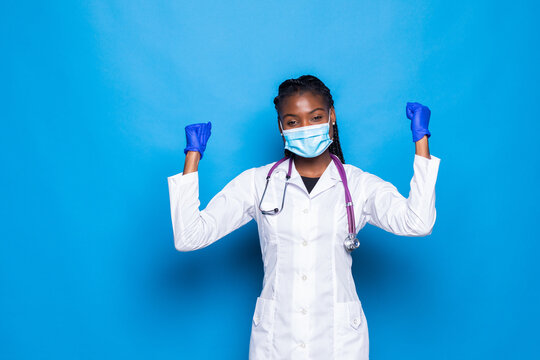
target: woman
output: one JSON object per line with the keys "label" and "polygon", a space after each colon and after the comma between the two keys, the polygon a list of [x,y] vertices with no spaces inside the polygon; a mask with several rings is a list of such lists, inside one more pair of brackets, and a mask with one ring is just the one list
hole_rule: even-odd
{"label": "woman", "polygon": [[[192,251],[209,245],[253,219],[257,222],[264,267],[263,288],[255,303],[249,350],[249,359],[369,359],[368,326],[351,272],[351,250],[343,245],[353,228],[354,235],[369,223],[394,234],[406,236],[425,236],[431,234],[435,221],[435,186],[440,159],[429,154],[428,143],[430,110],[419,103],[407,103],[406,114],[410,121],[415,145],[414,170],[409,197],[405,199],[392,184],[355,166],[345,163],[339,142],[337,121],[332,97],[328,88],[317,77],[305,75],[295,79],[288,79],[280,85],[278,96],[274,99],[279,129],[284,141],[286,159],[246,170],[229,182],[208,204],[204,210],[199,211],[198,162],[202,159],[211,128],[211,122],[186,126],[187,145],[184,172],[168,178],[175,246],[178,251]],[[345,202],[345,183],[349,191],[354,214],[349,216]],[[273,167],[273,172],[267,182],[267,175]]]}

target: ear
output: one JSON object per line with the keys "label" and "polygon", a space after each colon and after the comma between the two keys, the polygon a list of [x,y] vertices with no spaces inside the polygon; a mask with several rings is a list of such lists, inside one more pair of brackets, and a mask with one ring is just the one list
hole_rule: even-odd
{"label": "ear", "polygon": [[330,111],[330,117],[332,125],[331,130],[332,134],[331,135],[331,139],[334,140],[334,132],[335,134],[334,128],[336,124],[334,108],[333,106]]}

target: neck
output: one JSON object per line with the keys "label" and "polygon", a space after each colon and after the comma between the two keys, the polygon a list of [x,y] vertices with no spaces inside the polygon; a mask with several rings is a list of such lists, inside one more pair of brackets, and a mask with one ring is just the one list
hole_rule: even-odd
{"label": "neck", "polygon": [[310,177],[320,177],[324,172],[332,160],[329,150],[327,149],[320,155],[316,157],[312,158],[304,158],[294,154],[294,164],[298,172],[301,176]]}

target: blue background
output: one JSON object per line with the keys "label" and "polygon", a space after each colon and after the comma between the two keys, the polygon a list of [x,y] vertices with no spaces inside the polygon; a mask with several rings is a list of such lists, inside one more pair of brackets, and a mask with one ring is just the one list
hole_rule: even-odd
{"label": "blue background", "polygon": [[283,153],[272,101],[282,80],[314,73],[332,90],[345,160],[396,185],[404,196],[408,196],[414,153],[409,121],[405,115],[406,101],[417,101],[431,107],[430,153],[441,158],[437,188],[437,221],[432,235],[421,238],[398,237],[369,225],[360,232],[361,249],[354,253],[354,276],[369,324],[371,359],[538,359],[539,289],[537,260],[540,244],[534,227],[538,221],[539,44],[538,7],[531,2],[461,1],[393,1],[359,2],[286,1],[267,4],[244,1],[93,1],[83,2],[3,2],[0,8],[1,46],[1,146],[0,349],[1,359],[236,359],[247,358],[252,313],[262,285],[262,265],[255,221],[250,223],[204,249],[182,254],[174,248],[166,177],[183,171],[184,127],[190,123],[213,121],[212,135],[200,167],[201,208],[240,171],[277,160]]}

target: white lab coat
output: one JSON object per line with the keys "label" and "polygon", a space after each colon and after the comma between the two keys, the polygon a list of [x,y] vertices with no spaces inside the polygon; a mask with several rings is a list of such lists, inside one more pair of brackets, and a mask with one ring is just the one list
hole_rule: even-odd
{"label": "white lab coat", "polygon": [[[344,190],[336,165],[331,161],[309,195],[294,165],[287,189],[284,208],[279,215],[263,215],[259,210],[259,204],[269,170],[275,162],[243,171],[211,199],[205,209],[200,210],[198,172],[180,173],[168,178],[171,212],[175,246],[178,251],[190,251],[206,247],[253,219],[257,222],[264,270],[263,288],[255,302],[249,349],[249,360],[306,359],[368,360],[369,356],[368,326],[351,272],[352,258],[343,245],[348,229]],[[405,236],[425,236],[431,234],[436,219],[435,198],[435,187],[440,159],[432,155],[430,159],[415,154],[409,198],[403,197],[394,185],[351,164],[344,164],[355,213],[356,232],[369,223],[394,234]],[[288,163],[287,159],[274,170],[262,206],[263,211],[280,207]]]}

